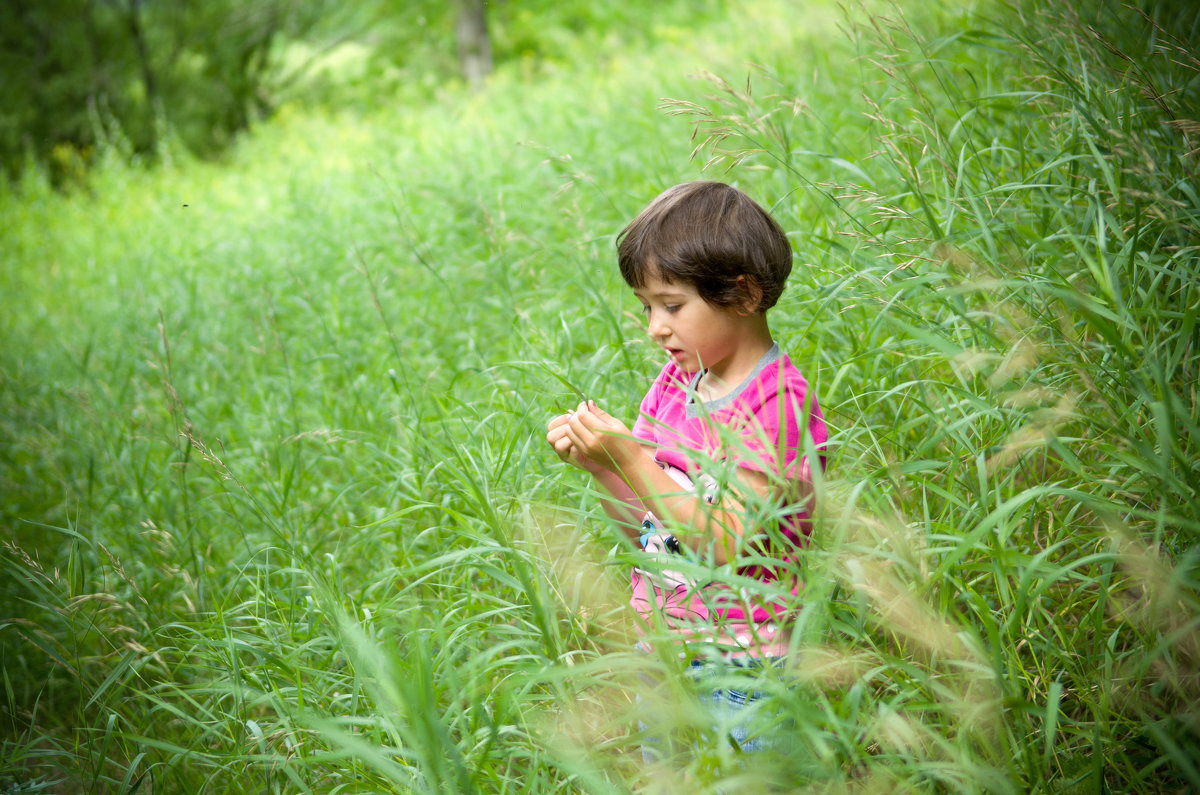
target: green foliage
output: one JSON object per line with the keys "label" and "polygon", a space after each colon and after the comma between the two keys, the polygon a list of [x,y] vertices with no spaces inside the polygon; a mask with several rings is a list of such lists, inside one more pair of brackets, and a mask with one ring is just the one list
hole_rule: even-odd
{"label": "green foliage", "polygon": [[32,3],[19,0],[6,6],[6,22],[0,29],[0,66],[6,78],[0,91],[7,112],[0,124],[0,163],[9,178],[17,175],[27,166],[45,166],[55,184],[80,184],[89,165],[101,151],[115,153],[120,159],[156,158],[173,142],[201,156],[223,151],[232,137],[272,111],[279,91],[297,75],[288,71],[281,54],[287,44],[307,37],[318,24],[331,29],[342,19],[335,3],[258,0],[249,3],[208,0],[204,3],[82,0],[56,0]]}
{"label": "green foliage", "polygon": [[[501,69],[480,95],[445,88],[443,102],[327,117],[287,110],[231,149],[228,166],[182,161],[152,172],[105,159],[92,172],[90,193],[55,194],[35,172],[0,197],[0,292],[9,311],[0,316],[0,669],[0,788],[5,791],[600,792],[695,790],[1148,791],[1197,788],[1199,678],[1197,325],[1196,60],[1177,33],[1195,27],[1183,10],[1028,6],[844,17],[764,3],[634,51],[609,50],[596,72],[570,60],[526,83],[522,68]],[[574,473],[564,472],[542,444],[545,421],[583,392],[628,419],[658,362],[612,263],[612,235],[659,188],[696,175],[698,162],[767,202],[796,242],[799,265],[772,319],[777,336],[817,387],[834,439],[787,668],[727,671],[727,684],[766,693],[782,750],[745,764],[694,708],[671,645],[634,655],[625,593],[629,556]],[[636,720],[680,742],[670,766],[643,766]]]}
{"label": "green foliage", "polygon": [[[452,2],[375,0],[350,4],[280,0],[181,2],[70,0],[32,3],[21,0],[10,4],[0,35],[0,72],[9,77],[0,88],[6,112],[0,120],[0,164],[6,177],[15,178],[28,167],[45,169],[56,186],[79,187],[97,158],[110,155],[125,161],[170,159],[173,149],[208,158],[226,151],[235,137],[285,104],[334,110],[373,108],[383,95],[407,103],[428,102],[440,89],[461,79],[454,32],[461,4]],[[566,63],[598,62],[604,52],[650,42],[662,36],[684,35],[697,24],[712,21],[723,8],[721,0],[680,1],[655,5],[531,2],[494,4],[487,15],[493,55],[498,67],[518,70],[528,77]]]}
{"label": "green foliage", "polygon": [[869,753],[905,763],[904,789],[924,780],[952,789],[1195,786],[1197,678],[1193,675],[1197,621],[1196,545],[1200,529],[1196,397],[1197,258],[1194,123],[1200,64],[1169,31],[1132,12],[1099,9],[1093,26],[1067,11],[1033,7],[998,25],[979,18],[935,36],[914,32],[903,20],[873,19],[858,32],[871,150],[856,152],[859,131],[840,132],[820,150],[807,144],[830,130],[823,97],[752,96],[721,82],[716,104],[674,106],[695,118],[717,162],[765,166],[802,197],[778,206],[790,228],[803,228],[816,202],[835,205],[842,222],[832,235],[808,234],[833,256],[814,255],[811,338],[831,379],[822,395],[844,423],[841,454],[864,478],[830,490],[843,544],[833,568],[864,601],[847,616],[832,612],[830,627],[849,620],[837,650],[859,655],[867,636],[875,646],[865,658],[885,671],[869,707],[889,729]]}

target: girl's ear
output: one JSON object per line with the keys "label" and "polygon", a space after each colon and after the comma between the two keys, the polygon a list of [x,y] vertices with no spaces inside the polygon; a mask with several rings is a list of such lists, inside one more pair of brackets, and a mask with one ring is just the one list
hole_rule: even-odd
{"label": "girl's ear", "polygon": [[737,284],[742,296],[742,301],[737,307],[737,312],[745,317],[757,313],[763,298],[763,291],[761,286],[753,276],[748,274],[742,274],[737,277]]}

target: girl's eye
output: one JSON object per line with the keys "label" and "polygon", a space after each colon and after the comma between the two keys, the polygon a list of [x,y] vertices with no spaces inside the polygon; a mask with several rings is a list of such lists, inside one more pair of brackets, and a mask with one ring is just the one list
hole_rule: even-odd
{"label": "girl's eye", "polygon": [[646,304],[642,304],[641,307],[641,312],[644,314],[648,314],[650,311],[650,306]]}
{"label": "girl's eye", "polygon": [[669,313],[676,313],[680,309],[680,305],[667,305],[663,308]]}

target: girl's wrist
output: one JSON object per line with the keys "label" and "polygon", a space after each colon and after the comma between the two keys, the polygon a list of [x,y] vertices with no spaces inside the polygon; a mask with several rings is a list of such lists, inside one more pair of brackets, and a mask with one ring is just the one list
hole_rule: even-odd
{"label": "girl's wrist", "polygon": [[631,440],[622,444],[615,449],[609,451],[609,458],[613,466],[612,471],[618,475],[628,472],[630,468],[644,452],[640,444]]}

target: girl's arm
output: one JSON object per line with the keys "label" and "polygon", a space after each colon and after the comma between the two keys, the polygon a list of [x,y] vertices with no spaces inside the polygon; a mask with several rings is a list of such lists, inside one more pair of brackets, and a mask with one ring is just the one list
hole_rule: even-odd
{"label": "girl's arm", "polygon": [[641,523],[646,510],[637,496],[617,474],[596,464],[581,453],[574,445],[568,435],[568,423],[572,415],[566,414],[554,418],[548,425],[547,441],[562,460],[590,473],[601,491],[601,506],[607,515],[614,520],[631,539],[638,539],[642,531]]}
{"label": "girl's arm", "polygon": [[637,541],[643,531],[642,522],[646,511],[638,497],[621,478],[607,469],[592,473],[596,483],[602,491],[601,505],[606,514],[616,522],[629,538]]}
{"label": "girl's arm", "polygon": [[[668,525],[693,527],[715,542],[712,546],[715,563],[722,565],[734,559],[737,543],[746,530],[744,505],[727,497],[719,508],[688,492],[683,492],[671,476],[658,466],[649,452],[633,438],[625,425],[588,401],[572,415],[564,415],[562,436],[567,439],[577,454],[607,474],[596,478],[605,485],[618,483],[635,498],[641,510],[651,511]],[[766,474],[739,468],[738,476],[741,493],[753,492],[763,497],[770,496],[771,487]],[[689,543],[686,537],[679,542],[702,551],[706,544]]]}

